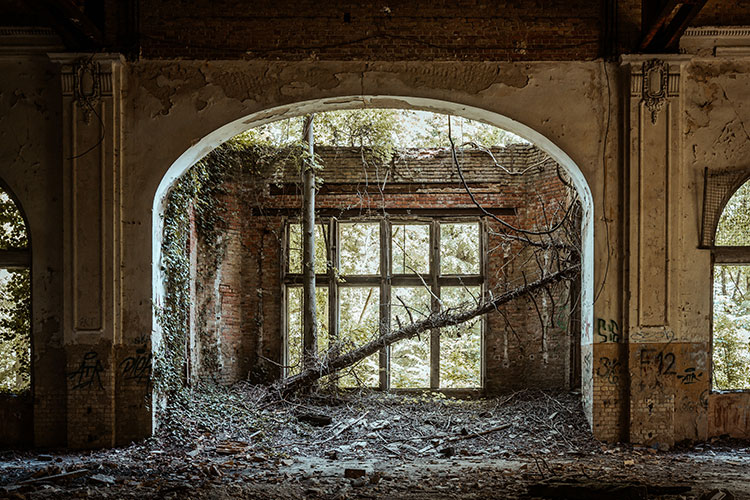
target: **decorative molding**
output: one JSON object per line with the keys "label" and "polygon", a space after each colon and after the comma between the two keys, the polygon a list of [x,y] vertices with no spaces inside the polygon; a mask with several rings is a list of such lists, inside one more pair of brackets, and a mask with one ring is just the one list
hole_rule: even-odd
{"label": "decorative molding", "polygon": [[63,175],[64,231],[67,235],[64,246],[64,257],[68,271],[64,279],[67,291],[64,306],[65,337],[79,342],[97,341],[106,338],[113,340],[119,338],[120,280],[120,229],[116,221],[121,221],[121,183],[120,154],[122,99],[121,55],[117,54],[48,53],[50,61],[59,65],[62,95]]}
{"label": "decorative molding", "polygon": [[746,46],[737,46],[715,47],[714,52],[716,57],[746,57],[750,56],[750,45]]}
{"label": "decorative molding", "polygon": [[724,27],[719,27],[706,26],[702,27],[695,27],[687,28],[681,39],[692,37],[699,38],[750,38],[750,27],[746,26]]}
{"label": "decorative molding", "polygon": [[667,98],[669,85],[669,65],[663,61],[658,59],[652,59],[642,63],[641,99],[651,114],[651,120],[655,125],[658,114],[663,108]]}
{"label": "decorative molding", "polygon": [[95,55],[50,54],[50,60],[61,64],[61,72],[62,94],[67,97],[72,97],[77,106],[81,109],[85,123],[89,123],[92,113],[102,97],[108,97],[112,95],[113,87],[113,66],[121,60],[119,56],[114,57],[110,56],[103,57]]}
{"label": "decorative molding", "polygon": [[105,79],[99,71],[99,64],[93,62],[89,59],[80,59],[73,67],[73,89],[74,101],[82,110],[85,124],[90,122],[91,114],[97,104],[101,98],[102,79],[111,80],[111,73],[107,74]]}
{"label": "decorative molding", "polygon": [[710,26],[688,28],[680,40],[680,46],[681,52],[694,54],[699,56],[732,57],[745,57],[750,56],[750,26],[718,27]]}
{"label": "decorative molding", "polygon": [[51,29],[40,27],[0,27],[0,55],[8,56],[31,55],[41,55],[51,51],[62,50],[64,46],[59,36]]}

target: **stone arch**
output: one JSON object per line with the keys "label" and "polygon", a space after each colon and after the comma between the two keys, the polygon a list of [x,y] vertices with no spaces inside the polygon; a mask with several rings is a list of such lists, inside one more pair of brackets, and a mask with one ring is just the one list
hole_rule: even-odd
{"label": "stone arch", "polygon": [[[594,308],[594,201],[589,184],[579,166],[558,146],[549,138],[524,124],[499,113],[477,107],[431,98],[395,96],[349,96],[310,100],[274,107],[253,113],[228,123],[205,136],[181,154],[168,169],[161,180],[155,194],[152,213],[152,295],[155,306],[161,303],[164,295],[161,262],[162,224],[168,190],[185,171],[222,143],[241,132],[254,127],[275,121],[312,113],[348,109],[383,108],[399,108],[414,109],[455,115],[493,125],[511,132],[531,142],[543,150],[568,173],[577,191],[583,208],[582,223],[581,321],[583,326],[593,324]],[[161,339],[158,323],[154,320],[152,330],[152,349],[156,349]],[[582,342],[586,342],[586,332],[582,331]]]}

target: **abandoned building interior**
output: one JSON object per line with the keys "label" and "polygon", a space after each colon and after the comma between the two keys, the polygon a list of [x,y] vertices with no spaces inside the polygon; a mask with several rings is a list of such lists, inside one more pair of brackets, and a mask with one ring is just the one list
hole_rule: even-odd
{"label": "abandoned building interior", "polygon": [[46,499],[86,490],[92,496],[295,498],[512,498],[750,498],[750,3],[721,0],[632,0],[512,2],[214,2],[171,0],[0,0],[0,494]]}

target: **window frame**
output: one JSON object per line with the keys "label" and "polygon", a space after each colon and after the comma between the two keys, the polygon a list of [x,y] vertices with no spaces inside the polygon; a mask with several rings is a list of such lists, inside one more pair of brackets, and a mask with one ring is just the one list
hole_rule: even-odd
{"label": "window frame", "polygon": [[714,291],[717,265],[725,265],[750,266],[750,246],[713,246],[711,253],[710,273],[711,279],[710,309],[711,311],[709,328],[710,334],[709,389],[710,393],[722,394],[731,393],[750,393],[750,388],[734,389],[716,389],[714,385],[714,318],[715,314]]}
{"label": "window frame", "polygon": [[[338,218],[333,216],[317,217],[315,222],[324,226],[328,237],[326,248],[327,265],[325,270],[316,269],[316,287],[328,287],[328,313],[329,341],[334,342],[339,338],[340,322],[339,289],[343,287],[380,287],[380,322],[381,334],[391,328],[391,293],[393,288],[428,286],[433,295],[430,306],[432,311],[438,311],[440,306],[438,299],[442,287],[479,287],[480,298],[486,291],[487,261],[486,256],[487,240],[486,221],[484,216],[453,215],[447,209],[444,214],[425,216],[410,216],[406,215],[373,217],[354,217]],[[352,223],[379,223],[380,256],[379,275],[354,275],[340,274],[340,225]],[[478,225],[478,272],[474,274],[440,274],[441,252],[440,243],[441,223],[470,223]],[[429,272],[425,274],[393,274],[392,229],[394,225],[427,225],[429,229]],[[286,367],[289,363],[289,341],[287,287],[302,285],[302,273],[290,273],[290,225],[300,223],[300,217],[283,217],[283,226],[281,278],[282,288],[281,326],[283,343],[282,364]],[[485,341],[487,320],[480,318],[480,380],[478,386],[462,388],[440,388],[440,330],[430,330],[430,387],[418,388],[393,388],[399,392],[434,390],[449,392],[467,392],[481,391],[485,385]],[[377,388],[381,390],[391,390],[391,350],[389,346],[379,351],[379,384]],[[283,376],[288,376],[288,368],[284,368]]]}

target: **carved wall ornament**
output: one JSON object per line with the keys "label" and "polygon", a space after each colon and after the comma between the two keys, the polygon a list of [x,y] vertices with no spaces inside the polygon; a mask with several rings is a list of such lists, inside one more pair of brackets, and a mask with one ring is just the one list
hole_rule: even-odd
{"label": "carved wall ornament", "polygon": [[668,64],[661,60],[654,59],[643,62],[642,71],[643,71],[642,90],[642,101],[651,113],[651,122],[655,124],[658,114],[664,106],[667,96],[668,88],[669,68]]}
{"label": "carved wall ornament", "polygon": [[89,58],[84,58],[77,60],[73,67],[73,83],[74,99],[78,106],[82,109],[84,121],[90,123],[91,114],[95,110],[94,106],[98,103],[101,97],[101,91],[99,69],[98,63],[94,62]]}

